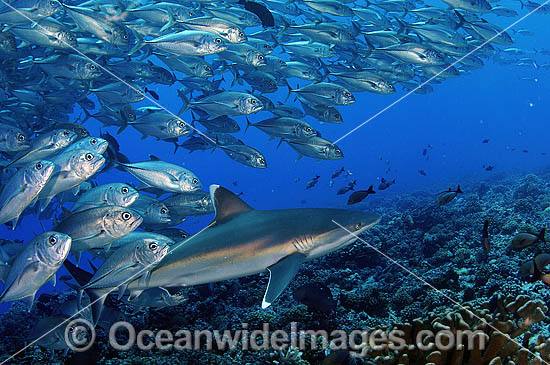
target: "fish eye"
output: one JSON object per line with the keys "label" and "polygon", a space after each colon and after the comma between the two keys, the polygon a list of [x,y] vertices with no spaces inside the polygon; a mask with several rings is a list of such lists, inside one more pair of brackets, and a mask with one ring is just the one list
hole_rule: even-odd
{"label": "fish eye", "polygon": [[56,1],[51,1],[48,3],[52,6],[55,6],[56,5]]}
{"label": "fish eye", "polygon": [[216,38],[215,40],[215,44],[216,43],[220,44],[222,41],[222,39],[220,38]]}
{"label": "fish eye", "polygon": [[93,159],[93,155],[91,153],[87,153],[85,156],[85,157],[87,161],[91,161]]}
{"label": "fish eye", "polygon": [[159,245],[155,242],[153,242],[149,244],[149,249],[152,250],[156,250],[158,246]]}
{"label": "fish eye", "polygon": [[312,130],[312,128],[311,127],[307,127],[306,130],[306,132],[311,132]]}
{"label": "fish eye", "polygon": [[65,136],[68,136],[69,135],[69,131],[68,130],[64,130],[62,134]]}
{"label": "fish eye", "polygon": [[359,230],[361,228],[362,224],[359,222],[360,223],[356,223],[355,226],[355,230]]}
{"label": "fish eye", "polygon": [[343,94],[347,97],[351,96],[351,93],[347,92],[346,92]]}
{"label": "fish eye", "polygon": [[42,163],[38,162],[35,166],[37,170],[43,169],[41,168],[43,167]]}
{"label": "fish eye", "polygon": [[165,207],[161,208],[160,213],[162,214],[166,214],[168,212],[167,208],[163,208]]}
{"label": "fish eye", "polygon": [[69,36],[68,39],[69,41],[73,41],[74,40],[74,36],[70,35],[72,36]]}
{"label": "fish eye", "polygon": [[257,102],[255,99],[251,99],[251,103],[254,104],[258,103]]}
{"label": "fish eye", "polygon": [[129,192],[129,191],[128,187],[122,187],[121,190],[122,193],[125,194]]}
{"label": "fish eye", "polygon": [[197,178],[193,178],[192,182],[193,184],[197,184],[199,182]]}
{"label": "fish eye", "polygon": [[263,164],[261,165],[265,164],[265,160],[263,158],[259,158],[258,160],[260,164]]}
{"label": "fish eye", "polygon": [[263,55],[259,55],[258,58],[260,60],[264,60],[264,56]]}
{"label": "fish eye", "polygon": [[129,113],[128,116],[130,119],[134,119],[135,117],[136,116],[132,113]]}
{"label": "fish eye", "polygon": [[123,37],[123,39],[127,40],[128,39],[128,35],[126,34],[124,34]]}
{"label": "fish eye", "polygon": [[90,142],[92,145],[97,143],[97,140],[94,138],[90,140]]}
{"label": "fish eye", "polygon": [[239,37],[244,37],[245,33],[244,35],[244,32],[239,32]]}
{"label": "fish eye", "polygon": [[54,245],[57,243],[57,239],[56,237],[52,235],[52,237],[51,235],[48,239],[48,243],[53,246]]}
{"label": "fish eye", "polygon": [[341,150],[337,148],[336,150],[335,148],[335,152],[339,154],[341,153]]}
{"label": "fish eye", "polygon": [[185,127],[185,123],[181,122],[178,124],[179,127],[184,128]]}
{"label": "fish eye", "polygon": [[128,220],[130,219],[132,215],[128,212],[123,212],[122,215],[123,220],[127,221]]}
{"label": "fish eye", "polygon": [[90,64],[90,70],[95,70],[96,66],[92,64]]}
{"label": "fish eye", "polygon": [[26,139],[25,135],[21,134],[18,134],[17,139],[20,141],[24,141]]}

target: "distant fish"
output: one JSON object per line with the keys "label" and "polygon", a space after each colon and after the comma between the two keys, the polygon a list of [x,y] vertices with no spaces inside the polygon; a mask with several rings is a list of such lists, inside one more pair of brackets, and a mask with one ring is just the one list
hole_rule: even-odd
{"label": "distant fish", "polygon": [[341,169],[335,171],[331,176],[331,179],[335,179],[336,177],[340,176],[341,173],[345,171],[344,167],[339,168]]}
{"label": "distant fish", "polygon": [[345,194],[350,191],[355,189],[354,188],[356,183],[356,180],[355,180],[352,182],[348,183],[348,185],[342,188],[337,191],[337,195],[341,195]]}
{"label": "distant fish", "polygon": [[526,232],[518,233],[512,240],[511,245],[515,248],[522,249],[526,247],[530,246],[538,242],[547,242],[545,236],[546,228],[542,228],[540,232],[536,234]]}
{"label": "distant fish", "polygon": [[454,192],[450,186],[449,189],[450,190],[439,193],[436,198],[436,204],[438,204],[438,206],[442,206],[447,204],[451,202],[458,194],[463,193],[463,192],[460,187],[460,185],[459,184],[457,188]]}
{"label": "distant fish", "polygon": [[490,222],[490,218],[486,218],[485,223],[484,221],[482,240],[483,246],[487,254],[489,254],[490,250],[490,243],[488,233],[488,227]]}
{"label": "distant fish", "polygon": [[321,365],[340,365],[349,364],[350,362],[350,355],[349,351],[345,350],[336,350],[328,355],[321,363]]}
{"label": "distant fish", "polygon": [[548,286],[550,286],[550,274],[544,272],[544,270],[549,263],[550,265],[550,254],[540,253],[531,260],[524,262],[520,267],[518,274],[519,278],[525,281],[533,283],[539,281],[541,281]]}
{"label": "distant fish", "polygon": [[306,305],[310,309],[326,313],[330,312],[336,308],[337,301],[334,299],[330,290],[325,284],[318,282],[314,282],[305,284],[295,289],[293,295],[294,299]]}
{"label": "distant fish", "polygon": [[493,166],[489,165],[487,166],[483,165],[483,168],[487,171],[491,171],[495,168]]}
{"label": "distant fish", "polygon": [[484,139],[483,138],[482,143],[485,144],[489,143],[490,140],[488,139]]}
{"label": "distant fish", "polygon": [[384,178],[381,178],[381,182],[378,187],[379,190],[385,190],[391,186],[392,185],[396,183],[396,181],[394,178],[392,181],[388,181]]}
{"label": "distant fish", "polygon": [[427,173],[423,170],[418,170],[419,174],[422,176],[427,176]]}
{"label": "distant fish", "polygon": [[306,183],[306,189],[309,189],[315,186],[317,183],[320,177],[318,174],[317,176],[310,180]]}
{"label": "distant fish", "polygon": [[356,191],[349,196],[348,200],[347,205],[352,205],[360,202],[365,199],[368,195],[377,193],[373,190],[373,185],[369,185],[371,186],[366,190],[360,190]]}

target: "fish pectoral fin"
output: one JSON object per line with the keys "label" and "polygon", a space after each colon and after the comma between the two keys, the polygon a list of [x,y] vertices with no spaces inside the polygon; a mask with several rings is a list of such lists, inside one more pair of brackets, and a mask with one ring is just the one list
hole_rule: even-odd
{"label": "fish pectoral fin", "polygon": [[301,265],[305,260],[306,256],[300,253],[296,253],[282,259],[275,264],[267,268],[270,274],[268,285],[262,301],[262,309],[269,307],[274,300],[279,296],[288,285],[298,271]]}
{"label": "fish pectoral fin", "polygon": [[34,304],[34,299],[36,292],[32,294],[22,299],[21,299],[25,304],[27,307],[27,311],[30,312],[32,308],[33,302]]}
{"label": "fish pectoral fin", "polygon": [[9,265],[5,264],[1,263],[3,264],[0,264],[0,281],[4,282],[5,283],[9,273],[11,267]]}
{"label": "fish pectoral fin", "polygon": [[125,292],[127,288],[128,284],[129,283],[123,283],[125,284],[121,284],[118,288],[118,300],[120,300],[122,299]]}
{"label": "fish pectoral fin", "polygon": [[105,233],[104,232],[102,229],[102,231],[91,235],[77,238],[72,240],[74,242],[83,240],[92,239],[97,237]]}
{"label": "fish pectoral fin", "polygon": [[135,299],[140,296],[143,291],[144,290],[132,290],[130,293],[128,300],[129,301],[131,301]]}

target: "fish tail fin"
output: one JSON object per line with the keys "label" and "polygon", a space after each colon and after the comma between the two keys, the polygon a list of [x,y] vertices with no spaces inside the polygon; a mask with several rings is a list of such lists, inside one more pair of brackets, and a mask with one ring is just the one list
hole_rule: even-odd
{"label": "fish tail fin", "polygon": [[521,9],[525,8],[524,7],[524,4],[522,0],[517,0],[519,1],[521,5]]}
{"label": "fish tail fin", "polygon": [[375,194],[376,192],[375,190],[374,192],[373,185],[374,184],[371,184],[368,189],[367,192],[371,194]]}
{"label": "fish tail fin", "polygon": [[[293,91],[290,85],[287,80],[286,85],[287,83],[288,93],[285,99],[285,103],[287,102],[290,96]],[[299,85],[298,85],[296,89],[299,89]]]}
{"label": "fish tail fin", "polygon": [[394,16],[394,18],[397,22],[399,25],[399,29],[397,30],[397,34],[403,34],[406,28],[407,28],[407,24],[398,17],[396,16]]}
{"label": "fish tail fin", "polygon": [[[461,188],[459,183],[457,187],[456,193],[463,193],[463,190],[462,192]],[[394,181],[395,183],[395,180]]]}
{"label": "fish tail fin", "polygon": [[542,242],[547,242],[545,238],[546,228],[545,226],[544,229],[543,227],[537,236]]}
{"label": "fish tail fin", "polygon": [[454,12],[457,16],[459,19],[459,23],[455,26],[455,30],[456,30],[462,27],[467,22],[461,13],[456,10]]}
{"label": "fish tail fin", "polygon": [[178,90],[178,95],[181,99],[183,104],[178,113],[179,116],[189,109],[190,105],[189,99],[185,96],[183,92],[179,92],[182,90]]}
{"label": "fish tail fin", "polygon": [[246,134],[246,132],[248,129],[252,124],[248,118],[247,116],[246,119],[247,125],[245,129],[244,134]]}
{"label": "fish tail fin", "polygon": [[84,124],[87,120],[93,117],[89,112],[87,109],[83,108],[81,108],[85,116],[83,120],[79,123],[82,124]]}

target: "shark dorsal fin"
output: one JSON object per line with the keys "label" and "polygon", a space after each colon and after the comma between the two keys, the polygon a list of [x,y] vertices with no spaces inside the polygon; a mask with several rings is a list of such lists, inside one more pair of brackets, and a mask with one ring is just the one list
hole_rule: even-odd
{"label": "shark dorsal fin", "polygon": [[210,193],[215,211],[215,217],[213,223],[217,223],[228,220],[237,215],[254,210],[249,205],[232,192],[218,185],[210,185]]}

